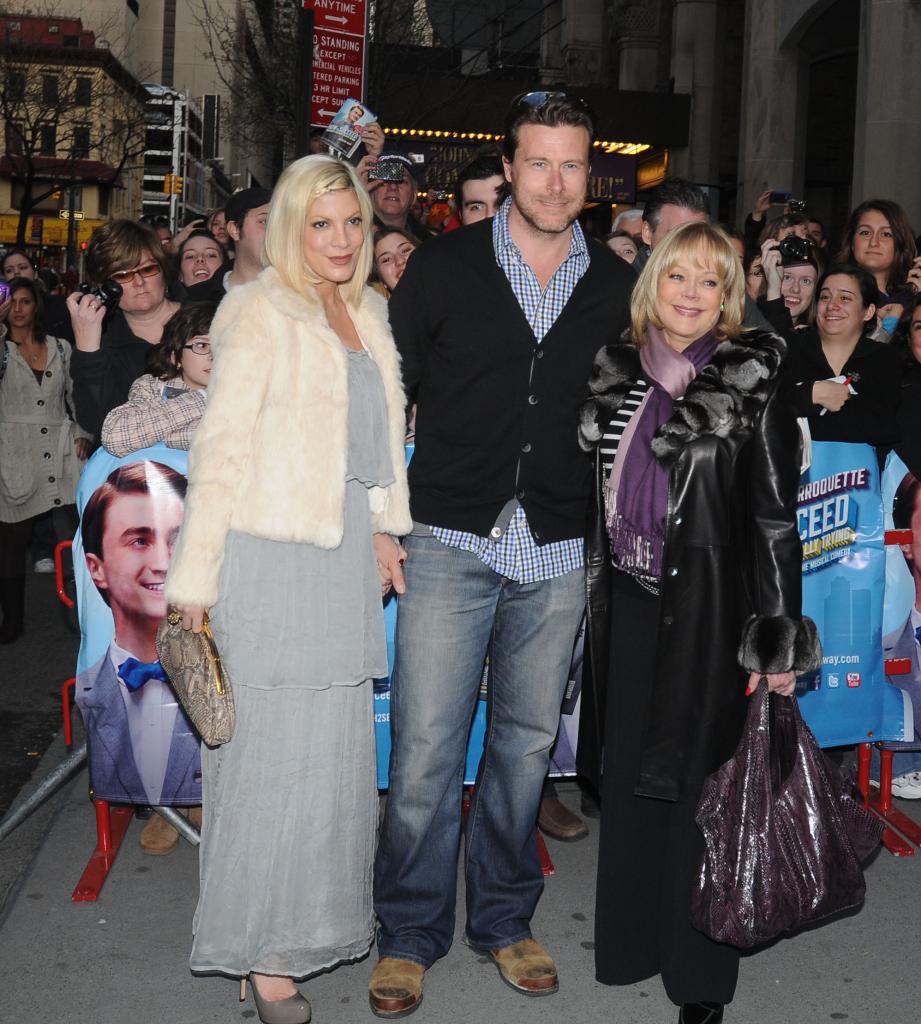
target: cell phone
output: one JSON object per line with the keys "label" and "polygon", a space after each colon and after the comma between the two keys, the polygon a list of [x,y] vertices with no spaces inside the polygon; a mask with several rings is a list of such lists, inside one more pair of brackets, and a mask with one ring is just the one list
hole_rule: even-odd
{"label": "cell phone", "polygon": [[786,191],[772,191],[769,197],[770,204],[775,205],[784,205],[790,201],[793,197],[793,193]]}
{"label": "cell phone", "polygon": [[403,162],[395,160],[379,160],[369,169],[368,176],[369,180],[375,180],[387,182],[401,182],[407,169]]}

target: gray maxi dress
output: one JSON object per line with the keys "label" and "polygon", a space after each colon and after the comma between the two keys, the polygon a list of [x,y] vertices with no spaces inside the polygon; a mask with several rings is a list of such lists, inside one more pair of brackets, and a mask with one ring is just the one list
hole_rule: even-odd
{"label": "gray maxi dress", "polygon": [[244,975],[250,972],[303,977],[367,953],[373,940],[372,869],[378,812],[371,680],[388,672],[380,587],[374,551],[367,488],[392,483],[385,398],[380,374],[368,353],[348,351],[348,465],[343,543],[329,551],[307,544],[276,542],[237,532],[228,534],[217,602],[210,614],[213,630],[234,690],[237,718],[233,740],[217,749],[202,748],[203,830],[200,852],[200,896],[193,924],[192,971]]}

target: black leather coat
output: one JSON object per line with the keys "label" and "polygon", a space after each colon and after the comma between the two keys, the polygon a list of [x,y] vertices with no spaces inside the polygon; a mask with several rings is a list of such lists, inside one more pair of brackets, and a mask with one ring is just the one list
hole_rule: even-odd
{"label": "black leather coat", "polygon": [[[769,332],[750,332],[737,341],[720,344],[711,363],[692,382],[671,419],[658,429],[652,443],[654,454],[670,475],[655,677],[652,684],[651,707],[635,789],[636,794],[677,801],[689,774],[699,778],[717,768],[735,751],[747,710],[744,694],[747,672],[807,671],[817,666],[820,652],[814,625],[801,617],[801,551],[795,512],[801,450],[795,416],[779,372],[785,352],[785,342]],[[601,472],[598,467],[587,544],[589,686],[583,677],[580,759],[582,769],[597,780],[609,669],[611,555],[605,530]],[[640,373],[638,350],[625,343],[599,351],[590,385],[594,396],[583,409],[581,434],[584,448],[596,446],[605,427]]]}

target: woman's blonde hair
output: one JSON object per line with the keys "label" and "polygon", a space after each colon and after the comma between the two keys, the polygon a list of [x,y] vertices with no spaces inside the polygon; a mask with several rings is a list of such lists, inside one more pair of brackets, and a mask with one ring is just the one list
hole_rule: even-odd
{"label": "woman's blonde hair", "polygon": [[714,270],[718,278],[722,294],[722,308],[712,333],[721,341],[734,339],[742,333],[745,305],[745,282],[742,264],[728,236],[721,228],[707,223],[693,222],[679,227],[671,232],[655,247],[634,288],[631,300],[631,321],[633,342],[640,348],[645,342],[648,324],[661,329],[662,323],[656,312],[658,286],[661,279],[679,264],[694,264]]}
{"label": "woman's blonde hair", "polygon": [[296,160],[285,169],[273,191],[266,228],[263,261],[266,265],[274,267],[284,284],[299,294],[308,295],[321,280],[310,268],[304,257],[303,248],[304,229],[311,207],[319,197],[336,191],[351,191],[355,193],[362,217],[363,240],[355,261],[355,273],[349,281],[340,286],[345,301],[355,307],[360,305],[373,260],[373,245],[371,241],[373,214],[370,199],[359,177],[350,164],[322,155],[311,155]]}

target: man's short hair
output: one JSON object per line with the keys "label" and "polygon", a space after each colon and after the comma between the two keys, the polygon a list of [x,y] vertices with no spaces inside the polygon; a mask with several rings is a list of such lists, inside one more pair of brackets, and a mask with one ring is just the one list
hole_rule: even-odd
{"label": "man's short hair", "polygon": [[187,489],[187,478],[169,466],[153,461],[140,461],[118,467],[107,477],[106,481],[95,490],[84,510],[81,520],[81,536],[85,554],[93,554],[103,562],[103,539],[107,513],[116,497],[128,494],[147,495],[168,487],[178,497],[184,501]]}
{"label": "man's short hair", "polygon": [[538,91],[523,94],[514,100],[506,117],[504,130],[503,155],[509,162],[513,161],[518,142],[518,133],[522,125],[532,124],[550,127],[573,126],[585,128],[588,134],[590,151],[595,135],[594,118],[585,100],[559,92],[548,92]]}
{"label": "man's short hair", "polygon": [[684,178],[669,178],[651,190],[643,211],[643,219],[653,230],[657,228],[662,207],[669,205],[690,209],[695,212],[710,216],[710,205],[706,194],[701,187]]}
{"label": "man's short hair", "polygon": [[892,512],[894,529],[905,530],[911,529],[912,519],[918,506],[919,497],[921,497],[921,482],[909,471],[900,483],[895,495]]}
{"label": "man's short hair", "polygon": [[467,181],[483,180],[499,175],[505,182],[503,164],[498,151],[492,150],[477,154],[460,168],[456,181],[454,191],[456,208],[460,212],[463,202],[463,187]]}
{"label": "man's short hair", "polygon": [[618,213],[612,225],[611,233],[613,234],[619,231],[627,231],[623,226],[625,222],[631,219],[643,220],[643,211],[637,208],[622,211]]}

